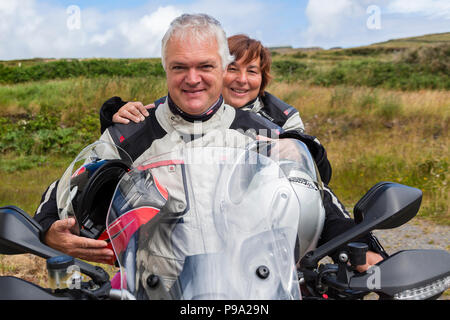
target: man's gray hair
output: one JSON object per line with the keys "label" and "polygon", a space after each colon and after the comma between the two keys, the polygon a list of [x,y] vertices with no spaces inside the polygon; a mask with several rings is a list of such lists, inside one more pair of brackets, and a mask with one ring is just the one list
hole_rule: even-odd
{"label": "man's gray hair", "polygon": [[230,54],[226,34],[218,20],[206,14],[183,14],[172,21],[169,28],[162,39],[161,54],[162,65],[166,71],[165,61],[167,44],[170,38],[175,35],[181,39],[182,39],[186,36],[194,36],[196,40],[208,40],[212,37],[215,37],[218,45],[218,52],[221,58],[223,71],[225,70],[230,63],[234,61],[234,57]]}

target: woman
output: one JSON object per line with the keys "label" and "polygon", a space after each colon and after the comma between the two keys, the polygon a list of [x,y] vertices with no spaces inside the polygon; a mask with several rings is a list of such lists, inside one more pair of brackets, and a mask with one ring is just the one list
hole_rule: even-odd
{"label": "woman", "polygon": [[[324,183],[328,184],[331,177],[331,168],[326,157],[326,152],[315,137],[304,134],[304,125],[297,110],[264,90],[271,80],[270,70],[271,64],[270,51],[266,48],[260,42],[245,35],[240,34],[228,38],[230,53],[235,57],[235,61],[229,65],[225,74],[222,92],[225,103],[242,110],[256,113],[281,127],[286,131],[294,130],[300,131],[306,144],[313,154]],[[165,97],[153,103],[145,106],[140,102],[123,102],[119,97],[114,97],[105,102],[100,111],[101,127],[102,132],[109,126],[115,123],[127,124],[131,120],[137,123],[144,120],[149,114],[146,110],[165,101]],[[345,216],[350,218],[350,215],[327,185],[324,185],[324,205],[329,225],[333,225],[333,220],[339,216]],[[358,267],[359,271],[367,270],[367,268],[383,259],[380,254],[371,251],[367,252],[367,265]],[[379,246],[377,239],[371,238],[371,249],[384,254],[384,250]],[[319,241],[319,245],[328,240],[323,238]],[[354,223],[351,219],[348,219],[349,227]],[[320,163],[323,158],[324,162]]]}
{"label": "woman", "polygon": [[260,42],[245,35],[240,34],[228,38],[228,42],[231,54],[235,57],[235,61],[228,66],[224,79],[224,86],[222,94],[226,103],[236,108],[239,108],[257,113],[275,123],[281,127],[286,131],[294,129],[304,131],[304,126],[297,110],[293,107],[285,103],[269,93],[264,91],[272,78],[270,74],[271,62],[271,55],[269,50],[263,46]]}

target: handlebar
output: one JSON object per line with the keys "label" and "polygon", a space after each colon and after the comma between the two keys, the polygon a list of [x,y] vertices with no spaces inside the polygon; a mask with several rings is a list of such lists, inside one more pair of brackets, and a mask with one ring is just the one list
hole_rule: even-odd
{"label": "handlebar", "polygon": [[115,289],[111,289],[109,293],[109,297],[113,300],[136,300],[136,298],[128,291],[124,289],[123,290]]}

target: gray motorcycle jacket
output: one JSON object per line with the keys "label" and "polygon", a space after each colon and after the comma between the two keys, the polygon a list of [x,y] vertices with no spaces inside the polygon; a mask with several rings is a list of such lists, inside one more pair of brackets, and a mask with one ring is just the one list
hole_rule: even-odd
{"label": "gray motorcycle jacket", "polygon": [[[327,184],[331,181],[332,169],[327,156],[326,150],[316,137],[304,133],[304,126],[297,110],[269,93],[265,92],[265,95],[256,99],[251,103],[239,109],[241,111],[247,111],[258,117],[251,116],[255,123],[265,122],[271,129],[275,129],[278,125],[281,134],[279,138],[290,138],[299,139],[307,145],[318,167],[323,182]],[[101,133],[114,124],[112,120],[113,115],[127,102],[118,97],[112,97],[105,102],[100,109],[100,113]],[[166,101],[167,97],[162,97],[154,102],[156,107]],[[246,129],[252,128],[247,123],[238,121],[239,125]],[[241,118],[241,112],[238,112],[238,117]],[[256,121],[259,116],[261,121]],[[258,130],[259,128],[253,128]]]}
{"label": "gray motorcycle jacket", "polygon": [[[266,132],[268,136],[281,132],[283,135],[283,130],[275,124],[251,112],[242,111],[224,104],[221,98],[218,102],[219,106],[203,123],[201,135],[195,131],[195,125],[189,120],[184,119],[182,115],[176,113],[169,105],[168,100],[157,107],[149,110],[150,116],[140,123],[120,124],[115,124],[105,130],[100,139],[111,142],[123,149],[136,162],[146,157],[170,151],[178,145],[183,144],[193,144],[208,145],[208,133],[214,130],[221,130],[232,137],[238,137],[247,141],[254,139],[241,133],[242,131],[251,133],[255,131],[261,133]],[[325,192],[324,203],[326,214],[324,226],[319,240],[319,244],[330,240],[353,226],[355,221],[342,214],[341,210],[336,205],[336,199],[333,199],[332,193]],[[34,219],[43,226],[44,231],[47,231],[52,224],[59,219],[56,201],[56,194],[59,183],[55,182],[46,190],[42,197],[41,203],[35,215]],[[357,240],[367,243],[371,247],[371,237],[367,236]],[[119,98],[111,98],[115,100],[120,99],[120,104],[126,104]],[[291,135],[296,136],[295,130]]]}

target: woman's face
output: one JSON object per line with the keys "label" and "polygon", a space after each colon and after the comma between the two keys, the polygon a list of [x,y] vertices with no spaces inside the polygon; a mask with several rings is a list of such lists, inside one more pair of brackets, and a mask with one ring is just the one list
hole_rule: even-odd
{"label": "woman's face", "polygon": [[244,63],[245,56],[240,59],[230,64],[228,67],[224,77],[223,89],[222,93],[226,103],[236,108],[242,107],[258,96],[260,90],[262,79],[260,64],[260,58],[258,57],[248,63]]}

